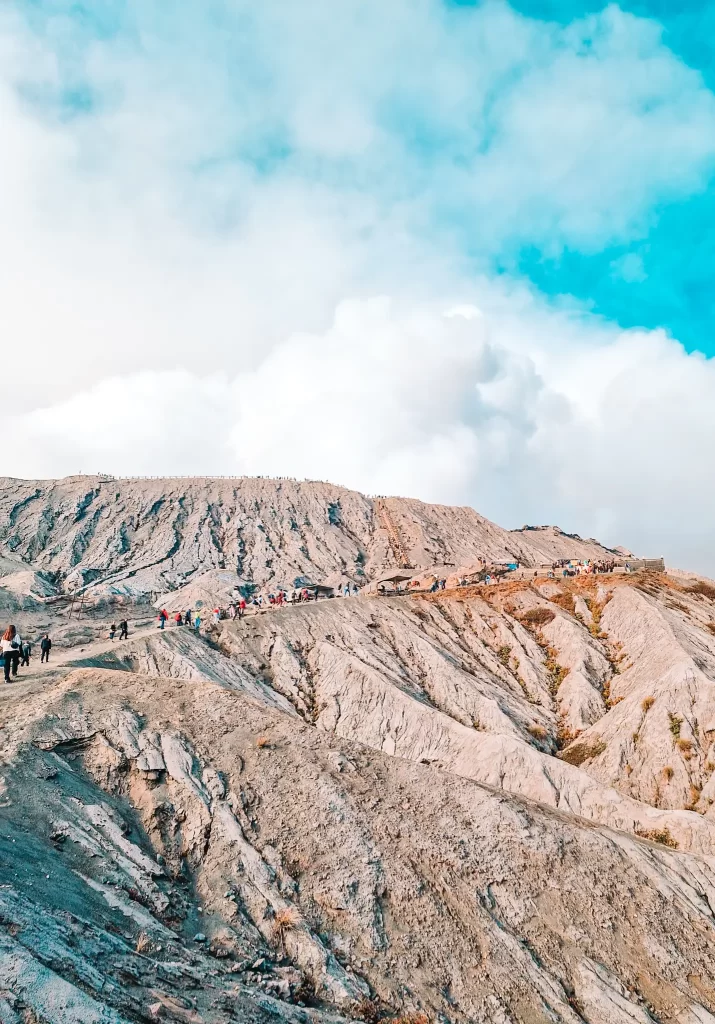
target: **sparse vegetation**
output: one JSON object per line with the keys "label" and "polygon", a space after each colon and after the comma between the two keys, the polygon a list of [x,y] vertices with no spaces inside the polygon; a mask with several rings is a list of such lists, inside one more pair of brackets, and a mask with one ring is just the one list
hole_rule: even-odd
{"label": "sparse vegetation", "polygon": [[694,594],[704,597],[710,600],[715,600],[715,586],[702,580],[700,580],[688,587],[688,592]]}
{"label": "sparse vegetation", "polygon": [[135,948],[136,952],[141,954],[146,952],[150,948],[151,942],[148,936],[145,932],[141,932],[138,937]]}
{"label": "sparse vegetation", "polygon": [[573,595],[567,592],[568,593],[558,593],[548,598],[550,602],[557,605],[570,614],[574,614],[574,599]]}
{"label": "sparse vegetation", "polygon": [[544,741],[548,735],[547,731],[542,725],[534,724],[529,726],[527,730],[533,738],[539,741]]}
{"label": "sparse vegetation", "polygon": [[509,661],[511,654],[511,647],[508,645],[501,645],[497,650],[497,656],[500,661],[505,667],[509,668]]}
{"label": "sparse vegetation", "polygon": [[674,849],[678,849],[678,843],[671,834],[668,828],[648,830],[636,827],[634,831],[639,836],[652,842],[658,843]]}
{"label": "sparse vegetation", "polygon": [[652,696],[646,696],[641,703],[641,707],[644,713],[647,713],[653,706],[655,702],[655,698]]}
{"label": "sparse vegetation", "polygon": [[256,747],[260,749],[270,748],[270,739],[266,736],[259,736],[256,740]]}
{"label": "sparse vegetation", "polygon": [[690,760],[693,752],[692,748],[693,746],[691,740],[684,738],[677,738],[676,744],[685,760]]}
{"label": "sparse vegetation", "polygon": [[520,615],[519,619],[526,627],[541,627],[553,621],[555,617],[555,612],[551,609],[544,606],[529,609]]}
{"label": "sparse vegetation", "polygon": [[296,909],[292,907],[286,907],[276,913],[273,924],[274,928],[274,933],[284,954],[285,954],[285,937],[288,931],[292,930],[299,924],[300,918]]}
{"label": "sparse vegetation", "polygon": [[688,803],[684,809],[694,811],[700,799],[701,793],[701,786],[691,782],[690,787],[690,798]]}
{"label": "sparse vegetation", "polygon": [[671,712],[668,712],[669,724],[670,732],[676,741],[679,737],[683,719]]}
{"label": "sparse vegetation", "polygon": [[667,782],[673,778],[674,772],[673,768],[670,766],[665,766],[662,771],[663,776]]}
{"label": "sparse vegetation", "polygon": [[587,761],[599,756],[606,748],[606,743],[600,740],[593,741],[583,740],[578,740],[568,747],[559,755],[561,759],[575,766],[579,766]]}

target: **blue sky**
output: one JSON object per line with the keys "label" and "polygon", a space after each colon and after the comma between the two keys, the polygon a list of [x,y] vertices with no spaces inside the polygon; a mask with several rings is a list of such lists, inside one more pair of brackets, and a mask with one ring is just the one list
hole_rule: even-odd
{"label": "blue sky", "polygon": [[[688,564],[710,558],[715,482],[705,473],[715,422],[715,320],[712,295],[715,152],[715,4],[618,4],[426,0],[261,0],[189,0],[171,11],[156,0],[74,3],[63,0],[22,0],[0,10],[0,111],[5,131],[0,176],[0,330],[33,365],[33,388],[8,393],[0,426],[13,441],[13,472],[24,476],[95,470],[128,473],[270,473],[333,479],[365,490],[470,504],[507,525],[550,521]],[[284,427],[301,402],[331,410],[330,429],[303,436]]]}
{"label": "blue sky", "polygon": [[[546,295],[571,295],[600,315],[627,327],[666,328],[689,349],[715,353],[715,305],[712,296],[714,193],[710,186],[715,167],[711,154],[694,182],[671,191],[660,188],[645,196],[636,221],[610,238],[551,237],[547,239],[502,230],[485,248],[480,239],[480,209],[465,209],[465,195],[460,195],[454,209],[439,196],[424,197],[423,231],[458,233],[461,251],[474,268],[516,273],[532,281]],[[123,89],[122,77],[100,83],[86,65],[98,41],[107,52],[164,63],[165,72],[179,75],[182,56],[197,77],[211,65],[212,84],[230,116],[231,103],[238,107],[258,94],[253,89],[274,84],[276,68],[259,46],[267,29],[245,3],[188,4],[168,25],[162,5],[125,2],[85,4],[36,0],[18,8],[34,33],[48,44],[58,61],[55,82],[17,82],[28,101],[61,112],[61,116],[90,118],[118,101]],[[241,133],[222,132],[203,153],[177,154],[176,172],[193,172],[198,196],[201,178],[236,163],[251,163],[265,175],[285,170],[321,181],[361,183],[382,199],[398,198],[398,166],[378,168],[355,153],[331,161],[328,155],[300,151],[277,110],[271,106],[263,124],[244,125]],[[469,116],[489,117],[490,98],[485,94],[463,122],[443,123],[424,92],[389,82],[373,111],[402,150],[420,188],[419,178],[444,170],[444,154],[457,163],[473,156],[465,146]],[[673,57],[702,77],[703,87],[714,87],[715,4],[691,1],[687,3],[643,2],[620,4],[620,10],[650,21]],[[604,5],[563,0],[518,0],[511,7],[526,18],[567,27],[589,15],[598,17]],[[483,4],[448,2],[444,19],[470,18]],[[205,212],[219,230],[232,212],[228,207]],[[520,54],[512,67],[496,71],[493,89],[499,89],[499,75],[520,75]],[[455,47],[454,28],[446,33],[453,53],[468,61],[468,49]],[[490,126],[476,145],[489,146],[489,131],[498,131],[498,124]],[[212,102],[209,88],[203,100]]]}

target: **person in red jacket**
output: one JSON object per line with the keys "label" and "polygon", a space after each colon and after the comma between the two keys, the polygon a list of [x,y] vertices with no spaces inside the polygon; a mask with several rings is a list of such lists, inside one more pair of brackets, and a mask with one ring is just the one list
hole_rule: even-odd
{"label": "person in red jacket", "polygon": [[159,628],[163,630],[165,626],[165,624],[168,619],[168,614],[166,610],[162,609],[158,615],[159,621]]}

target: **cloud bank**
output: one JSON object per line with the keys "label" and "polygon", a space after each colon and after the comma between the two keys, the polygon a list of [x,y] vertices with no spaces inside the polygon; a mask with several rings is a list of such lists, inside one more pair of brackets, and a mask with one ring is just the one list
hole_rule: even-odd
{"label": "cloud bank", "polygon": [[[100,26],[40,7],[32,23],[9,11],[0,20],[0,103],[8,154],[0,167],[0,333],[24,384],[8,390],[0,424],[6,442],[3,472],[28,476],[75,472],[280,474],[332,479],[364,490],[470,504],[508,526],[547,521],[715,573],[709,535],[715,500],[707,448],[715,425],[715,371],[710,360],[686,351],[664,331],[624,331],[563,297],[543,297],[514,270],[521,249],[598,251],[616,241],[644,238],[660,207],[707,188],[715,158],[715,96],[664,46],[658,25],[612,7],[564,27],[519,16],[503,3],[451,9],[433,0],[382,5],[348,0],[338,8],[320,0],[297,6],[268,0],[262,4],[187,5],[170,27],[155,3],[126,4],[121,19]],[[639,278],[644,270],[630,259],[617,272]]]}

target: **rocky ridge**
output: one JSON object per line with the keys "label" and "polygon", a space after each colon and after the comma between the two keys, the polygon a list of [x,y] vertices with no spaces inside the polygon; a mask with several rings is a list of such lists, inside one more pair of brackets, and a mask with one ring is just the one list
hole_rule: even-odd
{"label": "rocky ridge", "polygon": [[308,577],[314,582],[348,580],[363,584],[396,564],[395,535],[411,566],[470,565],[480,556],[493,561],[519,560],[527,566],[559,557],[600,558],[611,554],[598,543],[566,535],[554,527],[506,531],[470,509],[426,504],[412,499],[374,499],[327,483],[261,479],[121,480],[96,477],[72,477],[57,481],[25,481],[0,478],[0,552],[54,578],[60,593],[87,586],[99,594],[138,598],[171,590],[211,571],[228,573],[223,583],[293,587],[296,579]]}
{"label": "rocky ridge", "polygon": [[[711,1024],[715,1019],[715,714],[715,587],[704,579],[671,572],[523,580],[406,596],[361,596],[257,612],[240,621],[156,630],[147,614],[142,587],[172,579],[218,592],[229,569],[213,562],[230,541],[196,547],[194,522],[171,555],[149,529],[117,562],[106,554],[110,530],[128,511],[102,502],[97,527],[76,565],[66,565],[78,524],[57,495],[76,495],[72,481],[43,485],[57,514],[42,545],[32,541],[30,502],[12,523],[6,608],[21,591],[14,574],[32,573],[35,599],[18,620],[25,633],[49,624],[58,640],[50,667],[34,665],[0,695],[0,1022],[296,1022],[399,1021],[403,1024],[634,1024]],[[275,578],[259,558],[278,559],[279,571],[341,572],[341,556],[372,579],[396,560],[390,534],[395,523],[414,563],[462,561],[515,554],[507,542],[580,543],[550,530],[500,531],[473,514],[396,500],[389,531],[380,505],[323,484],[306,486],[307,518],[317,524],[337,491],[349,528],[329,523],[307,539],[308,564],[279,542],[283,527],[270,528],[277,555],[259,547],[261,530],[244,549],[252,580]],[[42,579],[60,591],[78,570],[98,572],[96,587],[134,586],[130,636],[120,643],[106,638],[106,607],[97,603],[77,622],[65,603],[42,600]],[[189,523],[198,495],[237,484],[199,481],[183,505]],[[267,501],[280,504],[282,487],[256,480]]]}

